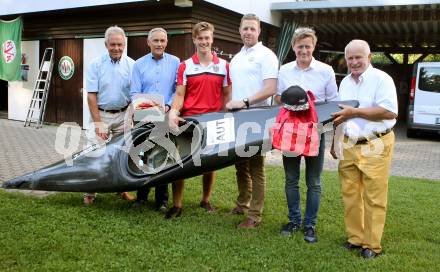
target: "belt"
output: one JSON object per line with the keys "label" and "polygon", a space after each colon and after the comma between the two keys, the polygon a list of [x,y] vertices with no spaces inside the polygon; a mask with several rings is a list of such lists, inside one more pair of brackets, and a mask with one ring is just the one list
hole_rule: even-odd
{"label": "belt", "polygon": [[[392,127],[391,129],[387,129],[386,131],[382,132],[376,132],[372,134],[377,138],[380,138],[386,135],[392,131],[393,131]],[[372,140],[371,138],[367,138],[361,137],[363,138],[358,138],[356,143],[354,144],[356,145],[361,144],[365,144]],[[349,137],[347,136],[346,136],[347,138]]]}
{"label": "belt", "polygon": [[110,113],[119,113],[125,111],[127,109],[128,105],[122,108],[117,110],[113,109],[114,110],[109,110],[103,109],[98,107],[99,110],[102,111]]}

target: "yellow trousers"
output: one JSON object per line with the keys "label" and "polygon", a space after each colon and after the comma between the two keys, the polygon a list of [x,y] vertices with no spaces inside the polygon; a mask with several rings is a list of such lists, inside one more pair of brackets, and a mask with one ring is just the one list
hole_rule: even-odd
{"label": "yellow trousers", "polygon": [[388,178],[392,157],[395,138],[394,133],[391,132],[381,137],[363,144],[357,144],[343,149],[343,156],[339,164],[339,174],[341,182],[341,188],[344,205],[344,217],[348,242],[370,249],[377,253],[381,253],[381,241],[385,223],[387,204]]}

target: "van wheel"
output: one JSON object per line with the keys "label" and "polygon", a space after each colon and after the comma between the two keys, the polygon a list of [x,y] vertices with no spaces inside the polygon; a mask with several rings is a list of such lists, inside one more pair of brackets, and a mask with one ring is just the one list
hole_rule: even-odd
{"label": "van wheel", "polygon": [[414,138],[418,135],[417,134],[416,130],[412,129],[407,129],[406,134],[408,138]]}

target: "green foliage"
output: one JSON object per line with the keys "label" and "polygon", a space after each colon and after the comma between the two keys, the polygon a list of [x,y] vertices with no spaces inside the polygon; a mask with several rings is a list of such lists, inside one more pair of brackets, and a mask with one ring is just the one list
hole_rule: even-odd
{"label": "green foliage", "polygon": [[[421,54],[408,54],[408,64],[414,64],[417,60],[425,62],[431,62],[440,61],[440,54],[430,54],[426,56],[421,60],[419,58],[423,55]],[[392,62],[384,53],[380,52],[376,53],[372,53],[372,56],[371,61],[373,64],[380,65],[388,65],[392,64]],[[399,64],[404,64],[404,54],[390,54],[391,57]]]}
{"label": "green foliage", "polygon": [[[440,246],[440,220],[438,220],[440,183],[426,180],[392,177],[389,186],[389,201],[387,219],[383,240],[384,254],[377,259],[367,261],[357,256],[358,252],[349,252],[340,246],[345,239],[342,201],[340,195],[337,173],[325,172],[323,176],[323,191],[317,231],[320,241],[316,244],[306,244],[299,232],[290,238],[278,235],[281,225],[287,222],[287,210],[284,191],[284,175],[281,167],[268,167],[267,172],[267,191],[263,223],[257,230],[237,230],[236,226],[244,217],[228,215],[237,193],[233,167],[218,171],[212,202],[217,209],[216,214],[207,214],[198,207],[201,190],[200,177],[186,181],[183,217],[172,220],[165,220],[160,213],[154,211],[152,200],[142,209],[133,209],[132,204],[119,199],[113,194],[100,194],[92,207],[82,206],[82,193],[60,193],[42,199],[0,191],[0,250],[0,271],[440,271],[440,262],[438,250]],[[301,181],[303,204],[305,199],[305,183]]]}
{"label": "green foliage", "polygon": [[424,62],[436,62],[440,61],[440,54],[430,54],[424,58],[423,61]]}
{"label": "green foliage", "polygon": [[372,53],[371,56],[371,63],[374,65],[387,65],[392,64],[391,60],[383,53]]}

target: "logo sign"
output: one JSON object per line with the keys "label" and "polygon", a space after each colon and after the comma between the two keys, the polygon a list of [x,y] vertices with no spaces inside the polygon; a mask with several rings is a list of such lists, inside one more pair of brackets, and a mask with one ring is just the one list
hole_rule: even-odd
{"label": "logo sign", "polygon": [[58,66],[58,71],[61,78],[65,80],[68,80],[73,76],[74,72],[74,63],[72,59],[68,56],[63,56],[60,60]]}
{"label": "logo sign", "polygon": [[16,55],[16,46],[13,40],[6,40],[2,45],[2,54],[4,59],[6,63],[10,63],[11,62],[15,59]]}
{"label": "logo sign", "polygon": [[207,146],[213,145],[231,142],[235,140],[234,120],[233,116],[228,118],[220,119],[219,120],[209,121],[206,123],[207,131]]}

